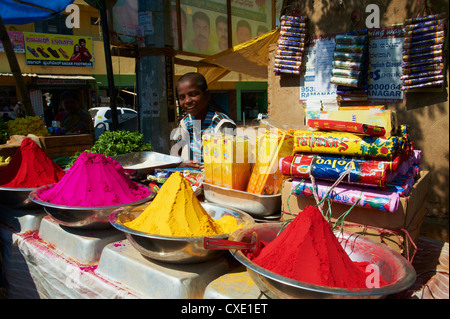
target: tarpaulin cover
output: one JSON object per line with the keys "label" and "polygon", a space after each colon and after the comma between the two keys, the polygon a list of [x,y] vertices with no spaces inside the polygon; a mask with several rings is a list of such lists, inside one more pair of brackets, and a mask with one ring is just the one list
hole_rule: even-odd
{"label": "tarpaulin cover", "polygon": [[74,0],[44,0],[46,1],[38,0],[0,0],[0,15],[4,24],[26,24],[47,19],[65,10],[66,7],[74,2]]}
{"label": "tarpaulin cover", "polygon": [[280,35],[280,29],[275,29],[267,33],[212,56],[206,58],[200,61],[217,65],[218,67],[207,67],[202,66],[197,69],[198,72],[203,74],[209,83],[219,79],[232,71],[259,78],[268,78],[268,56],[269,44],[276,43]]}

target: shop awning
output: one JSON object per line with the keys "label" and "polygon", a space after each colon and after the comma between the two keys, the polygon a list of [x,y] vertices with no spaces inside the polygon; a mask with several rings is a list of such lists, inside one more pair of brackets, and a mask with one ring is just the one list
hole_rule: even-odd
{"label": "shop awning", "polygon": [[232,71],[259,78],[267,79],[268,75],[268,54],[270,44],[277,42],[280,34],[279,29],[277,28],[265,34],[250,40],[220,53],[201,60],[200,62],[209,63],[217,66],[199,66],[197,69],[198,72],[203,74],[209,83],[218,80]]}
{"label": "shop awning", "polygon": [[0,7],[0,15],[4,24],[18,24],[20,25],[30,23],[47,19],[65,10],[68,5],[74,2],[74,0],[48,0],[44,1],[40,0],[2,0]]}

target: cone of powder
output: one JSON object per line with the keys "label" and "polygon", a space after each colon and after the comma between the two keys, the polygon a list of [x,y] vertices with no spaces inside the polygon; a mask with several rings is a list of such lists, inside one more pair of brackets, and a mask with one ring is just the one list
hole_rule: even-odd
{"label": "cone of powder", "polygon": [[220,220],[216,221],[209,216],[196,197],[187,179],[183,176],[181,172],[173,172],[162,186],[155,198],[141,214],[132,221],[124,223],[126,227],[147,233],[164,236],[187,237],[209,236],[233,232],[237,227],[237,223],[235,218],[231,216],[224,216]]}
{"label": "cone of powder", "polygon": [[352,261],[342,247],[333,232],[329,224],[323,217],[316,206],[308,206],[293,219],[285,229],[285,230],[263,248],[258,256],[252,259],[253,262],[275,273],[292,279],[317,285],[344,288],[366,288],[366,282],[367,274],[364,270],[368,263],[360,263]]}
{"label": "cone of powder", "polygon": [[51,188],[39,190],[37,194],[41,200],[49,203],[74,207],[103,207],[108,206],[123,205],[138,201],[150,195],[150,191],[143,185],[132,181],[125,173],[122,166],[118,162],[111,158],[102,154],[83,152],[77,159],[70,169],[60,181]]}
{"label": "cone of powder", "polygon": [[55,183],[62,179],[65,173],[63,169],[50,159],[45,151],[40,148],[31,138],[25,138],[21,143],[20,147],[12,156],[9,164],[0,170],[0,187],[19,188],[37,188],[46,185]]}

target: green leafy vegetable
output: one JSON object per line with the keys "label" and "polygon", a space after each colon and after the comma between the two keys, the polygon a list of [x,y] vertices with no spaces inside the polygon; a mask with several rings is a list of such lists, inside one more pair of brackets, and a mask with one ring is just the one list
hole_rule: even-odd
{"label": "green leafy vegetable", "polygon": [[[126,154],[134,152],[147,151],[152,151],[152,148],[150,144],[145,142],[142,134],[138,132],[131,132],[123,130],[118,131],[105,131],[98,139],[90,150],[85,150],[92,153],[103,154],[106,156],[114,156],[122,154]],[[73,156],[71,162],[66,166],[70,167],[76,160],[81,153],[79,152]]]}

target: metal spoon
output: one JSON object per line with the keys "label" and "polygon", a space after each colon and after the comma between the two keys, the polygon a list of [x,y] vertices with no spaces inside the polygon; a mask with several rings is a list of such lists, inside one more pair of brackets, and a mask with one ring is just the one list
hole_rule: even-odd
{"label": "metal spoon", "polygon": [[205,249],[217,250],[240,249],[248,249],[252,251],[254,257],[258,256],[260,252],[260,241],[256,232],[253,232],[251,242],[243,242],[220,239],[216,238],[204,237],[203,241],[203,245]]}

